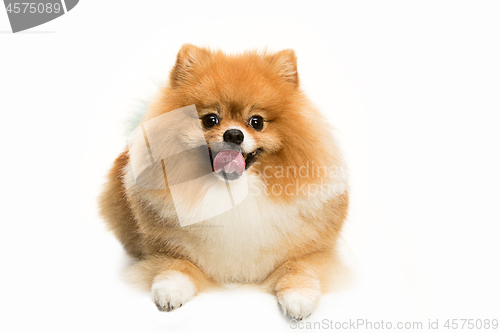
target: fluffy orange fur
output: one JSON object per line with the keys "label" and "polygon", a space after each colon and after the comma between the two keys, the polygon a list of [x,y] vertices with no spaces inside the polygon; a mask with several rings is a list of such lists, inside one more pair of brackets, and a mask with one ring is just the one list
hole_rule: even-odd
{"label": "fluffy orange fur", "polygon": [[[277,53],[255,52],[233,55],[185,44],[179,52],[176,63],[171,72],[169,83],[150,107],[143,121],[147,121],[175,109],[194,104],[201,119],[207,114],[217,114],[220,120],[218,125],[204,130],[206,142],[221,142],[223,133],[229,128],[242,128],[253,145],[261,149],[256,161],[247,170],[250,187],[249,198],[229,212],[207,221],[183,227],[179,226],[169,190],[150,190],[139,187],[134,183],[129,166],[129,151],[125,150],[115,161],[100,199],[101,214],[130,255],[139,260],[132,270],[134,278],[148,288],[174,271],[182,273],[193,285],[196,293],[227,282],[255,283],[265,287],[276,295],[284,311],[294,318],[306,317],[319,300],[318,294],[327,290],[335,260],[335,247],[348,209],[348,189],[345,177],[345,168],[336,143],[325,120],[307,98],[300,88],[295,52],[286,50]],[[201,205],[210,188],[186,193],[190,206]],[[259,114],[264,120],[263,130],[255,130],[248,126],[249,117]],[[172,300],[166,307],[174,308]]]}

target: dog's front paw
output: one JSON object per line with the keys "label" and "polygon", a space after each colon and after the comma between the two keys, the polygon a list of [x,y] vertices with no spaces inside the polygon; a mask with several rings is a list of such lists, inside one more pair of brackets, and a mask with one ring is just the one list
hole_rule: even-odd
{"label": "dog's front paw", "polygon": [[170,271],[165,274],[162,274],[161,278],[156,278],[152,286],[152,292],[154,301],[157,307],[161,311],[169,311],[180,307],[193,297],[195,294],[195,287],[187,275],[175,271]]}
{"label": "dog's front paw", "polygon": [[277,293],[277,299],[283,311],[283,313],[293,319],[301,320],[311,314],[317,306],[321,297],[321,292],[319,288],[292,288],[281,291]]}

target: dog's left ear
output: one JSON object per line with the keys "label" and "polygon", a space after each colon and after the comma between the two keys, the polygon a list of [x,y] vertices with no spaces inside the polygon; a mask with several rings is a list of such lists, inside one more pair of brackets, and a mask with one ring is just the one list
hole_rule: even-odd
{"label": "dog's left ear", "polygon": [[285,79],[285,81],[289,82],[297,86],[299,85],[299,81],[297,69],[297,58],[294,50],[290,49],[286,49],[279,52],[272,56],[273,65],[279,70],[279,74]]}

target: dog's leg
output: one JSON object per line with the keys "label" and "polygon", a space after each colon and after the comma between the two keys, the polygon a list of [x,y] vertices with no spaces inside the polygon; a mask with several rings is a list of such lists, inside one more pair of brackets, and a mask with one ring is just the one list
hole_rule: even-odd
{"label": "dog's leg", "polygon": [[295,260],[291,260],[284,263],[275,270],[266,280],[263,285],[276,295],[277,300],[282,309],[284,314],[289,316],[293,319],[300,320],[310,315],[315,309],[319,303],[322,292],[326,288],[325,284],[328,279],[332,261],[332,255],[327,253],[315,253]]}
{"label": "dog's leg", "polygon": [[175,259],[167,257],[152,257],[140,261],[133,267],[129,273],[132,280],[141,284],[152,292],[153,299],[157,307],[161,311],[169,311],[180,307],[198,293],[209,288],[217,286],[216,284],[191,262],[187,260]]}

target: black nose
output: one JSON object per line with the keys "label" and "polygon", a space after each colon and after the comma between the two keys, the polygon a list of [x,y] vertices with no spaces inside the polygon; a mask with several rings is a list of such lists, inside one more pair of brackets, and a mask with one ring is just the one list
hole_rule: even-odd
{"label": "black nose", "polygon": [[242,143],[244,139],[244,135],[240,130],[236,129],[229,129],[223,134],[223,138],[224,142],[228,142],[236,144],[238,144],[238,145]]}

